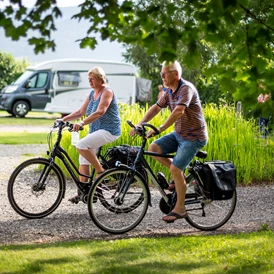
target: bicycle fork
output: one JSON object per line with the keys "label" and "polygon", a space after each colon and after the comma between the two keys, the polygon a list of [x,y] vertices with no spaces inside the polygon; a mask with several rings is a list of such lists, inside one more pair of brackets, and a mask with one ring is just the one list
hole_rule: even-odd
{"label": "bicycle fork", "polygon": [[32,187],[33,192],[44,191],[47,185],[46,180],[50,172],[51,168],[52,167],[54,162],[52,158],[50,161],[50,164],[47,166],[45,165],[41,172],[41,173],[38,180]]}
{"label": "bicycle fork", "polygon": [[[120,187],[118,194],[114,199],[114,203],[119,206],[123,204],[125,196],[129,188],[129,187],[135,180],[134,178],[135,172],[133,169],[126,174],[125,178],[123,178],[123,181]],[[129,177],[129,181],[128,179]]]}

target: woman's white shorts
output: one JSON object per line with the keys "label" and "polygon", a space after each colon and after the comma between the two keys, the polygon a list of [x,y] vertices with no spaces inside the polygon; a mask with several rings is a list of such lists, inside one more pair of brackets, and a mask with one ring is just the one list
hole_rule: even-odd
{"label": "woman's white shorts", "polygon": [[[101,129],[89,134],[83,138],[79,140],[76,146],[76,148],[80,149],[85,150],[91,149],[94,153],[96,153],[100,147],[106,144],[113,142],[119,138],[121,136],[115,136],[113,135],[109,132],[105,130]],[[90,163],[81,155],[79,155],[79,161],[80,165],[90,165]]]}

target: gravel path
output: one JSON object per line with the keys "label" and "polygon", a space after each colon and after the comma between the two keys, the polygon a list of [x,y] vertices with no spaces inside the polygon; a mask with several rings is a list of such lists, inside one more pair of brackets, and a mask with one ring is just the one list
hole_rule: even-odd
{"label": "gravel path", "polygon": [[159,200],[158,196],[153,194],[152,208],[150,207],[146,216],[139,226],[133,230],[125,234],[116,236],[108,234],[98,229],[93,223],[89,217],[86,204],[81,203],[74,205],[70,204],[66,199],[75,194],[76,190],[72,184],[68,184],[67,194],[58,209],[52,214],[44,219],[32,220],[25,219],[17,214],[10,206],[7,196],[7,183],[10,175],[14,168],[24,160],[35,156],[39,156],[46,151],[46,145],[0,145],[0,159],[1,163],[0,182],[0,198],[1,202],[0,213],[0,245],[7,244],[41,243],[85,239],[111,239],[144,236],[158,236],[179,235],[223,233],[235,233],[245,231],[253,231],[259,229],[267,223],[269,228],[274,228],[274,212],[273,207],[274,187],[273,185],[258,187],[238,187],[238,201],[236,209],[231,219],[221,228],[213,232],[202,232],[193,228],[183,220],[179,220],[173,224],[166,224],[161,221],[162,214],[158,206]]}

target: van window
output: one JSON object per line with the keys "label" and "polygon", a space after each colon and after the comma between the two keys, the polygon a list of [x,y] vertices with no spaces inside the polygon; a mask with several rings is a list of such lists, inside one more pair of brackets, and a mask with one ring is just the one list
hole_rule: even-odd
{"label": "van window", "polygon": [[27,80],[33,73],[33,71],[28,70],[22,74],[13,84],[15,85],[19,85]]}
{"label": "van window", "polygon": [[31,78],[30,79],[30,88],[42,88],[46,85],[48,77],[48,73],[46,72],[41,72],[36,74]]}
{"label": "van window", "polygon": [[59,86],[70,87],[77,87],[81,81],[81,78],[79,73],[77,72],[59,72],[58,75],[58,84]]}

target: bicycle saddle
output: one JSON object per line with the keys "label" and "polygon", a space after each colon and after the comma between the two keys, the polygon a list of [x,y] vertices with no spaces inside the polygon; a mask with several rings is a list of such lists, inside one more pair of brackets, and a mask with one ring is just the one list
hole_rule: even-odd
{"label": "bicycle saddle", "polygon": [[201,150],[197,152],[196,157],[203,159],[205,159],[207,157],[207,153],[208,152],[204,151]]}

